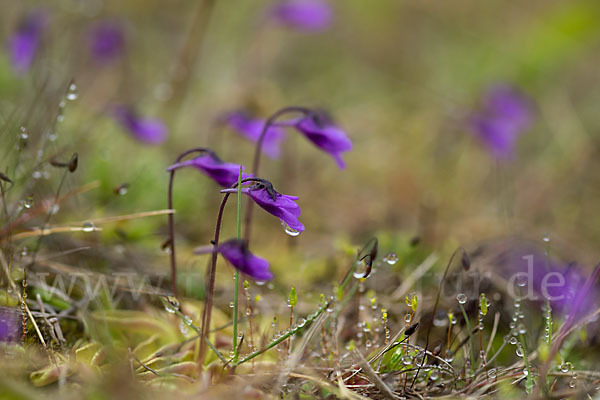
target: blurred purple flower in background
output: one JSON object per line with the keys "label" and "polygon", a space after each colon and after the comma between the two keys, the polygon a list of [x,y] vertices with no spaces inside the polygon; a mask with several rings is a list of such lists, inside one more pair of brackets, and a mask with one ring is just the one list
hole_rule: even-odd
{"label": "blurred purple flower in background", "polygon": [[[234,111],[223,116],[222,120],[232,129],[254,142],[257,142],[261,134],[263,128],[266,121],[263,119],[253,118],[241,111]],[[275,126],[271,126],[267,131],[263,140],[262,147],[262,151],[271,158],[279,158],[281,142],[285,137],[285,132],[282,128]]]}
{"label": "blurred purple flower in background", "polygon": [[269,264],[267,260],[258,257],[252,254],[247,247],[246,242],[240,239],[231,239],[221,244],[217,247],[217,251],[239,271],[259,281],[267,281],[273,278],[273,276],[269,269]]}
{"label": "blurred purple flower in background", "polygon": [[600,296],[596,289],[592,290],[586,297],[586,303],[576,310],[572,309],[574,299],[584,286],[588,275],[583,268],[574,263],[563,263],[553,258],[549,258],[535,246],[521,241],[511,241],[505,249],[489,261],[493,268],[493,273],[503,277],[508,283],[508,294],[521,295],[530,300],[544,301],[549,300],[553,309],[562,314],[576,312],[579,316],[594,311],[600,303]]}
{"label": "blurred purple flower in background", "polygon": [[21,314],[15,309],[4,307],[0,307],[0,342],[14,342],[20,339],[21,331]]}
{"label": "blurred purple flower in background", "polygon": [[335,160],[341,169],[345,168],[345,163],[341,157],[341,153],[352,149],[352,144],[346,133],[336,126],[326,114],[322,112],[316,112],[299,119],[294,124],[295,128],[303,134],[315,145],[332,156]]}
{"label": "blurred purple flower in background", "polygon": [[284,0],[278,2],[271,7],[269,11],[269,15],[280,24],[301,30],[308,31],[323,31],[331,25],[333,18],[333,12],[331,7],[326,1],[320,0]]}
{"label": "blurred purple flower in background", "polygon": [[531,103],[515,89],[508,86],[495,86],[486,93],[482,109],[470,118],[470,127],[496,159],[508,159],[512,157],[518,137],[530,127],[532,118]]}
{"label": "blurred purple flower in background", "polygon": [[8,48],[10,53],[12,65],[15,71],[19,74],[24,74],[29,70],[35,57],[41,41],[41,37],[47,25],[49,17],[46,13],[40,10],[37,10],[32,12],[21,22],[16,30],[8,40]]}
{"label": "blurred purple flower in background", "polygon": [[[217,157],[214,153],[210,153],[174,164],[168,167],[167,171],[175,170],[184,167],[192,167],[204,172],[207,175],[213,179],[220,185],[226,187],[230,187],[238,181],[240,166],[239,164],[229,163],[224,162]],[[251,176],[242,172],[242,179],[248,178]]]}
{"label": "blurred purple flower in background", "polygon": [[117,106],[113,108],[113,115],[115,119],[137,139],[148,144],[159,144],[166,140],[168,133],[167,127],[159,119],[151,118],[143,118],[137,115],[132,108],[125,106]]}
{"label": "blurred purple flower in background", "polygon": [[99,21],[91,27],[88,34],[89,50],[92,57],[96,62],[103,63],[108,63],[117,59],[122,53],[125,47],[125,36],[123,28],[119,22],[111,20],[106,20],[102,21]]}

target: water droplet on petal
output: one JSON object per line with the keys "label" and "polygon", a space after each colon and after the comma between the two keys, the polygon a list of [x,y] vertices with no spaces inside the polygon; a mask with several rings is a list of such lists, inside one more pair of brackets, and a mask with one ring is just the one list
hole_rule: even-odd
{"label": "water droplet on petal", "polygon": [[286,234],[290,236],[294,237],[298,236],[301,232],[290,227],[285,221],[281,220],[280,220]]}

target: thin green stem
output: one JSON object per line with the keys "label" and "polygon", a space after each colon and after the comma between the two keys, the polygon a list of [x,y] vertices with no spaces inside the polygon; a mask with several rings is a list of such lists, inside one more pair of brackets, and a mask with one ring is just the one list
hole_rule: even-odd
{"label": "thin green stem", "polygon": [[[237,342],[238,334],[238,329],[239,285],[240,275],[238,270],[236,268],[234,275],[234,297],[233,320],[233,344],[232,350],[234,354],[232,362],[236,364],[239,356],[239,350]],[[241,239],[241,216],[242,208],[241,206],[242,202],[241,198],[242,178],[242,168],[241,165],[238,177],[237,194],[237,217],[236,221],[237,233],[237,239]]]}
{"label": "thin green stem", "polygon": [[[185,324],[197,333],[198,337],[200,337],[202,333],[200,329],[191,322],[191,319],[185,317],[183,313],[175,307],[173,307],[166,299],[162,298],[161,299],[165,307],[169,307],[169,309],[173,311]],[[217,356],[225,365],[229,362],[226,359],[210,341],[206,338],[206,342],[209,347]]]}
{"label": "thin green stem", "polygon": [[524,362],[527,373],[526,382],[526,390],[528,394],[530,394],[535,384],[531,371],[531,370],[528,358],[528,353],[525,344],[525,338],[523,334],[519,334],[521,349],[522,349]]}
{"label": "thin green stem", "polygon": [[475,352],[474,341],[472,333],[471,327],[468,316],[462,304],[459,303],[459,307],[465,320],[466,326],[468,331],[471,351],[471,361],[470,370],[472,374],[476,357],[475,356]]}
{"label": "thin green stem", "polygon": [[271,349],[287,339],[291,336],[294,335],[305,328],[317,318],[330,306],[330,302],[326,302],[314,313],[308,316],[304,324],[300,325],[274,340],[267,345],[265,347],[254,352],[245,357],[238,362],[234,364],[236,366],[248,361]]}

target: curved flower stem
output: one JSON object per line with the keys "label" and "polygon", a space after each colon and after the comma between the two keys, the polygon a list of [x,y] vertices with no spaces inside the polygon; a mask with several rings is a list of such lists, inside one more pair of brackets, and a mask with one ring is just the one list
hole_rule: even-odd
{"label": "curved flower stem", "polygon": [[[175,238],[174,233],[174,216],[172,212],[168,214],[169,243],[171,272],[171,289],[174,296],[178,297],[176,269]],[[174,169],[170,171],[168,191],[168,209],[173,211],[173,191],[174,179],[176,170]],[[211,152],[211,150],[204,148],[195,148],[184,152],[179,155],[176,160],[175,163],[179,162],[189,155],[197,152],[202,153],[207,152]]]}
{"label": "curved flower stem", "polygon": [[[233,340],[232,351],[234,352],[233,361],[234,365],[238,361],[239,351],[237,342],[238,338],[238,334],[239,292],[239,287],[240,273],[236,268],[234,275],[234,298],[233,321]],[[240,166],[237,185],[237,210],[236,227],[237,239],[241,239],[241,199],[242,177],[242,167]]]}
{"label": "curved flower stem", "polygon": [[211,264],[209,275],[208,291],[203,311],[202,318],[201,335],[200,348],[198,360],[199,365],[203,365],[205,356],[205,347],[210,323],[215,282],[216,268],[218,253],[216,250],[219,242],[220,232],[223,214],[225,206],[230,195],[230,193],[226,193],[221,203],[217,218],[214,238],[212,242],[215,249],[212,253]]}
{"label": "curved flower stem", "polygon": [[[221,225],[225,207],[231,193],[222,191],[225,195],[221,203],[218,214],[217,219],[214,238],[212,242],[213,249],[209,273],[208,291],[203,311],[202,318],[201,336],[199,356],[198,359],[199,365],[203,365],[204,361],[205,353],[206,338],[209,331],[214,293],[215,278],[218,253],[216,250],[219,243]],[[268,181],[258,178],[246,178],[240,180],[233,185],[230,189],[238,189],[236,192],[240,194],[241,191],[239,187],[242,183],[250,182],[269,183]]]}
{"label": "curved flower stem", "polygon": [[[272,127],[280,117],[290,113],[299,113],[305,116],[309,115],[313,112],[308,108],[296,106],[292,106],[288,107],[285,107],[277,111],[266,120],[258,140],[256,144],[251,172],[254,176],[258,176],[263,142],[268,129]],[[248,199],[245,221],[245,227],[244,238],[248,244],[251,233],[251,228],[253,207],[253,203],[251,199]]]}

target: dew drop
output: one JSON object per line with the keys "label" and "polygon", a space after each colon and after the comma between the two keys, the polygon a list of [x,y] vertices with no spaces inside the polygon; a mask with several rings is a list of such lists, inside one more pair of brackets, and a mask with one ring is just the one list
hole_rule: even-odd
{"label": "dew drop", "polygon": [[353,271],[353,277],[357,279],[361,279],[365,278],[365,275],[367,271],[367,266],[361,261],[356,261],[354,273]]}
{"label": "dew drop", "polygon": [[443,312],[438,312],[433,320],[433,325],[437,327],[442,327],[447,326],[449,321],[448,322],[447,314]]}
{"label": "dew drop", "polygon": [[298,236],[301,232],[290,227],[284,220],[280,220],[286,234],[290,236],[294,237]]}
{"label": "dew drop", "polygon": [[304,327],[306,323],[306,320],[303,318],[299,318],[297,321],[297,326],[300,328]]}
{"label": "dew drop", "polygon": [[522,287],[528,286],[527,285],[527,277],[522,275],[519,275],[516,279],[517,286]]}
{"label": "dew drop", "polygon": [[569,371],[569,367],[568,364],[564,363],[560,365],[560,368],[561,372],[566,373]]}
{"label": "dew drop", "polygon": [[489,370],[487,374],[489,379],[496,379],[497,375],[496,369],[493,369],[493,368]]}
{"label": "dew drop", "polygon": [[575,388],[576,384],[576,381],[575,380],[571,380],[569,383],[569,387],[571,388]]}
{"label": "dew drop", "polygon": [[59,205],[55,203],[50,207],[49,212],[52,216],[53,215],[57,214],[60,208],[60,206]]}
{"label": "dew drop", "polygon": [[522,357],[523,356],[523,352],[521,348],[522,347],[518,347],[515,352],[517,353],[515,354],[519,357]]}
{"label": "dew drop", "polygon": [[388,253],[382,260],[386,263],[390,265],[394,265],[398,262],[399,258],[396,253],[392,252],[390,253]]}
{"label": "dew drop", "polygon": [[516,345],[517,343],[517,338],[515,337],[511,337],[509,341],[511,343],[509,344]]}
{"label": "dew drop", "polygon": [[83,232],[92,232],[95,230],[95,226],[92,221],[87,221],[83,223],[82,228]]}
{"label": "dew drop", "polygon": [[32,196],[27,197],[23,203],[23,207],[27,209],[29,209],[33,206],[34,202],[34,200]]}
{"label": "dew drop", "polygon": [[166,297],[167,303],[165,306],[165,310],[170,313],[175,313],[175,311],[179,309],[179,301],[173,296],[168,296]]}
{"label": "dew drop", "polygon": [[543,241],[547,243],[551,242],[550,241],[550,236],[551,235],[547,234],[543,237]]}
{"label": "dew drop", "polygon": [[466,303],[468,298],[467,297],[464,293],[460,293],[458,294],[457,294],[456,298],[459,304],[464,304]]}
{"label": "dew drop", "polygon": [[184,321],[181,321],[179,325],[179,329],[182,334],[185,335],[189,332],[189,328],[188,325],[185,324]]}
{"label": "dew drop", "polygon": [[229,307],[233,309],[234,307],[234,302],[230,302],[229,305]]}
{"label": "dew drop", "polygon": [[77,91],[77,87],[75,83],[71,83],[68,89],[67,95],[66,96],[67,100],[68,100],[72,101],[77,99],[78,97]]}
{"label": "dew drop", "polygon": [[19,138],[21,141],[25,142],[29,139],[29,135],[27,130],[25,127],[21,127],[20,129]]}

